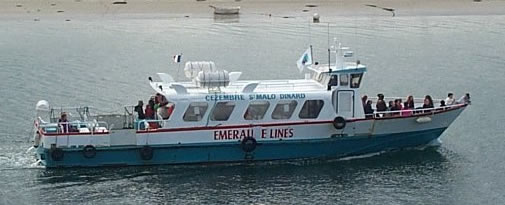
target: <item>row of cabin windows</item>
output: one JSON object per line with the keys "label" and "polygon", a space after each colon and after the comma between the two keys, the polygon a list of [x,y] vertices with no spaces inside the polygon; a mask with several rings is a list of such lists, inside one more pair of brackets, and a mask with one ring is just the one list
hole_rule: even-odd
{"label": "row of cabin windows", "polygon": [[[251,101],[243,116],[245,120],[259,120],[263,119],[270,105],[269,101]],[[284,100],[278,102],[271,115],[271,118],[277,120],[286,119],[290,119],[298,103],[296,100]],[[219,102],[216,104],[209,117],[213,121],[227,121],[231,115],[235,107],[235,102],[230,101],[228,102]],[[192,102],[188,107],[183,117],[183,121],[201,121],[208,108],[208,102]],[[324,104],[324,100],[307,100],[300,111],[299,118],[304,119],[313,119],[317,118]]]}
{"label": "row of cabin windows", "polygon": [[356,73],[354,74],[350,74],[350,81],[349,78],[349,74],[332,75],[328,81],[325,80],[329,77],[327,76],[326,75],[324,80],[323,78],[322,80],[323,75],[320,75],[320,82],[329,82],[327,83],[331,86],[338,86],[340,81],[340,86],[349,86],[349,82],[350,84],[350,88],[359,88],[363,73]]}

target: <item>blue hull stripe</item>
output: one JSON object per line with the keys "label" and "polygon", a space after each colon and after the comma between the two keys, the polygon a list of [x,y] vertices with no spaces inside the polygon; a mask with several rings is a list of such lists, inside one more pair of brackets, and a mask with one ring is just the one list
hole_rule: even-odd
{"label": "blue hull stripe", "polygon": [[150,160],[143,160],[140,155],[140,148],[143,146],[97,147],[96,156],[90,158],[85,158],[81,149],[65,149],[63,159],[59,161],[52,160],[50,150],[39,147],[37,151],[40,158],[43,158],[42,162],[46,167],[113,166],[138,165],[177,164],[202,163],[212,163],[254,161],[313,158],[336,158],[352,156],[424,145],[437,138],[441,135],[445,128],[436,129],[404,133],[372,136],[336,137],[324,139],[310,140],[299,140],[259,142],[253,152],[247,153],[242,150],[239,141],[214,144],[170,145],[158,146],[152,146],[153,150],[153,158]]}

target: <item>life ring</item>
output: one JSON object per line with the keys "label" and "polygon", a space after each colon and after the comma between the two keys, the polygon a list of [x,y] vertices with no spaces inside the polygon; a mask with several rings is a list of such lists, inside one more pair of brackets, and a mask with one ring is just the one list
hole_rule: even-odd
{"label": "life ring", "polygon": [[64,153],[62,149],[60,148],[54,148],[50,150],[50,153],[52,160],[56,161],[60,161],[63,160],[64,156]]}
{"label": "life ring", "polygon": [[86,145],[83,149],[83,153],[84,157],[89,159],[90,158],[94,158],[96,155],[96,148],[94,146],[90,145]]}
{"label": "life ring", "polygon": [[254,151],[256,147],[257,143],[256,139],[252,137],[247,137],[243,139],[241,143],[241,147],[244,152],[249,152],[247,153]]}
{"label": "life ring", "polygon": [[153,157],[153,149],[149,146],[145,145],[147,146],[143,146],[140,150],[140,156],[142,160],[151,160]]}
{"label": "life ring", "polygon": [[333,121],[333,126],[337,129],[339,130],[345,128],[346,124],[346,120],[342,117],[341,116],[337,116]]}

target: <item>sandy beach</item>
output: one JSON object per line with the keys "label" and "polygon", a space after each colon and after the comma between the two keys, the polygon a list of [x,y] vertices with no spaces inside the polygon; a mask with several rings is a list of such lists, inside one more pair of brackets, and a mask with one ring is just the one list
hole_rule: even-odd
{"label": "sandy beach", "polygon": [[92,17],[117,17],[122,18],[152,16],[172,18],[173,17],[195,17],[204,18],[213,16],[213,11],[208,5],[225,6],[241,6],[241,15],[246,16],[263,15],[277,17],[291,17],[311,15],[318,12],[322,17],[353,16],[393,16],[393,11],[395,16],[442,16],[465,15],[505,15],[505,1],[501,0],[475,2],[471,0],[447,0],[443,1],[435,0],[341,0],[334,1],[322,0],[194,0],[127,0],[127,4],[114,4],[115,0],[2,0],[0,4],[0,18],[32,19],[37,18],[57,18],[66,19]]}

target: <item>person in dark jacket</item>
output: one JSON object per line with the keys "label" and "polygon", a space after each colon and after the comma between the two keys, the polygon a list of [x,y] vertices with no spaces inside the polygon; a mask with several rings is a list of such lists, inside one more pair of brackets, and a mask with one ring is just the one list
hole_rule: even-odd
{"label": "person in dark jacket", "polygon": [[146,118],[145,117],[143,106],[143,101],[141,100],[139,100],[137,105],[134,107],[134,111],[137,112],[138,116],[138,120],[139,119],[141,120]]}
{"label": "person in dark jacket", "polygon": [[369,118],[373,116],[374,110],[372,108],[372,101],[370,100],[368,100],[365,105],[364,107],[364,111],[366,118]]}
{"label": "person in dark jacket", "polygon": [[376,104],[376,108],[377,112],[382,112],[387,110],[387,106],[384,100],[384,95],[382,94],[378,94],[378,99]]}
{"label": "person in dark jacket", "polygon": [[412,95],[410,95],[409,97],[408,95],[406,102],[404,104],[404,108],[407,109],[413,109],[415,108],[414,99]]}
{"label": "person in dark jacket", "polygon": [[424,100],[423,109],[434,108],[433,101],[430,95],[426,95]]}

